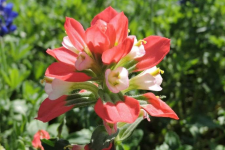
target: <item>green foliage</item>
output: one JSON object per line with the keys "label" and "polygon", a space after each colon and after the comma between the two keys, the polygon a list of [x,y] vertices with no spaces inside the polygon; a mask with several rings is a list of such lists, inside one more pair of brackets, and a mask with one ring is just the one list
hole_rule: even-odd
{"label": "green foliage", "polygon": [[68,150],[67,146],[71,145],[70,144],[67,140],[59,139],[52,139],[46,140],[48,139],[42,139],[41,141],[42,145],[45,150]]}
{"label": "green foliage", "polygon": [[[165,101],[171,106],[178,115],[180,119],[179,121],[161,118],[151,118],[151,122],[143,120],[131,136],[121,143],[118,142],[118,149],[131,150],[136,149],[147,150],[151,149],[162,150],[194,150],[198,149],[205,150],[220,150],[225,149],[225,145],[224,141],[225,137],[225,105],[224,101],[225,85],[225,13],[225,4],[224,0],[202,0],[191,2],[191,1],[181,4],[176,0],[158,1],[160,0],[126,0],[122,1],[116,0],[109,0],[105,1],[101,0],[70,0],[64,1],[54,0],[50,1],[42,0],[30,0],[18,1],[6,0],[14,3],[14,10],[20,14],[14,21],[18,28],[14,33],[1,38],[0,53],[0,125],[0,150],[3,146],[6,150],[16,149],[20,150],[33,149],[31,143],[33,136],[40,128],[48,131],[52,137],[56,137],[58,126],[62,138],[67,139],[70,143],[81,144],[89,143],[93,127],[103,123],[95,114],[92,107],[84,108],[77,108],[67,113],[65,122],[60,126],[60,121],[65,117],[59,117],[47,123],[42,123],[34,119],[37,115],[37,111],[42,101],[47,97],[43,90],[43,86],[40,82],[48,65],[54,61],[51,57],[46,54],[46,49],[60,47],[63,37],[66,36],[63,25],[65,20],[65,16],[72,17],[81,22],[85,29],[89,27],[91,19],[98,13],[110,5],[119,11],[123,11],[129,19],[129,27],[131,35],[136,35],[139,40],[150,35],[160,35],[171,39],[171,51],[158,66],[166,72],[162,75],[164,80],[162,92],[156,92],[157,95],[166,95]],[[136,94],[144,93],[144,91],[136,91]],[[59,144],[65,145],[69,143],[59,142]],[[121,132],[120,138],[126,137]],[[131,133],[124,132],[127,136]],[[125,131],[121,127],[120,131]]]}
{"label": "green foliage", "polygon": [[93,132],[92,136],[91,137],[90,144],[88,146],[90,149],[95,150],[101,150],[105,148],[108,148],[109,147],[111,142],[113,142],[116,136],[118,135],[119,131],[118,129],[117,132],[110,135],[106,131],[104,126],[98,126]]}
{"label": "green foliage", "polygon": [[117,137],[117,141],[121,141],[125,140],[130,137],[132,133],[138,125],[143,119],[143,116],[139,116],[141,117],[138,117],[136,121],[134,123],[130,124],[126,123],[121,123],[123,122],[118,123],[118,127],[120,131],[119,132],[118,136]]}

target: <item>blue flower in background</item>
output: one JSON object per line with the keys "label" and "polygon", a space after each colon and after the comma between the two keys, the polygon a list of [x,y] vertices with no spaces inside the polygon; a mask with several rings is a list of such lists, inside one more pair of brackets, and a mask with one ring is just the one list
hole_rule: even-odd
{"label": "blue flower in background", "polygon": [[13,11],[12,12],[13,4],[11,3],[6,4],[5,0],[0,0],[0,36],[5,36],[3,35],[7,34],[16,30],[16,26],[12,24],[13,22],[13,20],[16,16],[17,18],[18,13],[17,13]]}

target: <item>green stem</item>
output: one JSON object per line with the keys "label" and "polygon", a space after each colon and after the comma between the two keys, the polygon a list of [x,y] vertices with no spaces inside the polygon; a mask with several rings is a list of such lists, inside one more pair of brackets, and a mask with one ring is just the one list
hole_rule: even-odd
{"label": "green stem", "polygon": [[[0,62],[0,74],[2,72],[6,72],[7,70],[6,56],[5,52],[4,43],[3,37],[0,36],[0,43],[1,47],[0,52],[1,57]],[[7,85],[3,82],[5,82],[3,78],[1,82],[2,82],[2,87],[4,90],[5,86],[3,85]],[[8,97],[7,96],[5,92],[3,92],[3,97],[4,99]]]}
{"label": "green stem", "polygon": [[6,71],[7,65],[5,56],[6,54],[5,55],[4,44],[3,37],[0,37],[1,51],[0,49],[2,58],[1,60],[2,68],[3,71]]}
{"label": "green stem", "polygon": [[93,84],[94,83],[86,82],[75,82],[73,86],[72,87],[73,90],[80,89],[84,89],[89,91],[92,92],[95,96],[96,98],[100,97],[98,95],[98,87]]}
{"label": "green stem", "polygon": [[130,82],[132,81],[129,81],[130,83],[129,87],[127,89],[120,91],[124,94],[127,93],[127,92],[138,88]]}

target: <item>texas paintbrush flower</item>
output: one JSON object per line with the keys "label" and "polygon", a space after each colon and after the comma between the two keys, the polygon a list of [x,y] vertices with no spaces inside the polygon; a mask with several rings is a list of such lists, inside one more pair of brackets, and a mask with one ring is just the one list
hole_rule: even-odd
{"label": "texas paintbrush flower", "polygon": [[[170,50],[170,40],[166,38],[158,36],[150,36],[143,39],[137,40],[136,36],[132,35],[128,35],[128,20],[123,12],[119,13],[110,6],[94,17],[89,28],[85,30],[81,24],[75,19],[67,17],[64,26],[67,35],[63,38],[62,47],[54,49],[48,49],[46,52],[58,61],[51,64],[46,70],[44,79],[46,92],[49,96],[41,105],[39,110],[37,119],[46,122],[66,112],[75,107],[94,105],[94,109],[97,114],[103,121],[108,134],[116,134],[117,130],[116,126],[118,122],[130,123],[134,123],[140,115],[149,120],[148,115],[158,117],[169,117],[177,120],[178,118],[174,111],[164,102],[158,97],[151,93],[135,96],[130,96],[124,95],[129,91],[137,89],[142,90],[161,91],[161,87],[163,71],[156,67],[162,60]],[[130,73],[138,74],[130,79]],[[77,94],[76,90],[83,90]],[[105,148],[110,147],[109,142]]]}

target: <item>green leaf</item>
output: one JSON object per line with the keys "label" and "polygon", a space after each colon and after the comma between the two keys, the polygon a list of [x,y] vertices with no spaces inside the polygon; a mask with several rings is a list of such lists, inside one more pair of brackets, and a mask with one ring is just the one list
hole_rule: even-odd
{"label": "green leaf", "polygon": [[59,139],[55,144],[54,148],[56,149],[54,150],[67,150],[65,149],[63,148],[67,146],[71,144],[66,140],[62,139]]}
{"label": "green leaf", "polygon": [[133,135],[129,137],[131,138],[127,138],[123,143],[124,144],[129,145],[129,147],[131,147],[135,148],[136,146],[136,149],[139,145],[140,141],[141,141],[144,134],[143,130],[139,129],[137,129],[131,134]]}
{"label": "green leaf", "polygon": [[44,150],[55,150],[55,144],[57,140],[58,139],[48,139],[50,140],[46,139],[41,139],[41,143],[44,148]]}
{"label": "green leaf", "polygon": [[22,114],[26,114],[26,113],[28,109],[28,107],[25,100],[22,100],[18,99],[13,101],[12,102],[12,107],[15,113]]}
{"label": "green leaf", "polygon": [[46,129],[48,125],[47,123],[44,123],[38,120],[33,120],[28,124],[27,125],[26,130],[27,130],[30,135],[30,136],[34,136],[35,133],[39,130],[46,130]]}
{"label": "green leaf", "polygon": [[67,146],[71,144],[66,140],[62,139],[57,140],[59,139],[53,138],[55,139],[48,139],[50,140],[46,139],[42,139],[41,141],[42,145],[43,146],[45,150],[66,150],[68,149],[63,149]]}
{"label": "green leaf", "polygon": [[23,58],[27,56],[31,50],[32,48],[32,46],[28,44],[24,45],[14,45],[12,42],[10,43],[11,45],[10,53],[14,61],[18,61]]}
{"label": "green leaf", "polygon": [[119,132],[118,136],[117,136],[116,140],[122,141],[126,139],[132,134],[134,130],[143,119],[143,116],[140,116],[135,122],[131,124],[127,123],[118,123],[118,127],[120,131]]}
{"label": "green leaf", "polygon": [[119,132],[119,130],[117,130],[117,132],[113,134],[109,135],[108,134],[105,129],[105,127],[101,125],[102,126],[98,126],[94,131],[92,135],[91,140],[89,146],[90,149],[93,150],[101,150],[105,148],[108,148],[111,142],[113,142],[113,141],[118,134]]}
{"label": "green leaf", "polygon": [[[57,131],[57,129],[60,125],[60,123],[56,123],[49,125],[47,129],[47,130],[51,136],[52,135],[54,137],[55,137],[59,134],[55,131]],[[62,137],[67,137],[68,133],[68,128],[65,126],[63,126],[61,134]]]}
{"label": "green leaf", "polygon": [[171,132],[166,133],[165,138],[165,143],[172,149],[178,149],[180,146],[181,145],[179,137],[175,132],[169,131]]}
{"label": "green leaf", "polygon": [[60,138],[61,138],[61,135],[63,130],[63,126],[64,126],[66,122],[65,117],[64,117],[61,122],[57,129],[58,133],[57,137]]}
{"label": "green leaf", "polygon": [[99,95],[101,99],[102,100],[106,102],[110,102],[115,104],[116,103],[119,101],[124,101],[124,97],[122,93],[121,92],[117,93],[113,93],[111,92],[109,93],[104,91],[100,89],[98,92]]}
{"label": "green leaf", "polygon": [[91,137],[91,133],[92,134],[90,130],[86,129],[82,129],[82,130],[76,132],[69,135],[67,139],[68,139],[70,143],[81,145],[85,145],[85,144],[89,143]]}
{"label": "green leaf", "polygon": [[32,102],[33,102],[39,98],[41,91],[39,90],[41,90],[39,86],[37,85],[38,84],[32,81],[28,81],[28,80],[24,82],[22,86],[22,90],[23,88],[22,93],[24,98],[31,101]]}
{"label": "green leaf", "polygon": [[43,76],[46,66],[45,62],[39,61],[35,61],[33,67],[35,74],[34,72],[35,79],[40,80],[41,77]]}
{"label": "green leaf", "polygon": [[50,140],[52,139],[48,140],[49,139],[41,139],[41,142],[52,147],[54,147],[55,143],[55,139]]}
{"label": "green leaf", "polygon": [[79,107],[91,105],[95,103],[97,99],[93,96],[95,95],[89,92],[84,92],[86,93],[80,93],[69,95],[68,96],[66,100],[66,106],[73,105],[75,105],[75,107]]}
{"label": "green leaf", "polygon": [[7,71],[9,72],[1,72],[1,73],[3,77],[3,78],[8,85],[13,89],[17,88],[28,76],[30,73],[30,71],[22,70],[19,69],[15,67],[13,68],[11,68]]}

